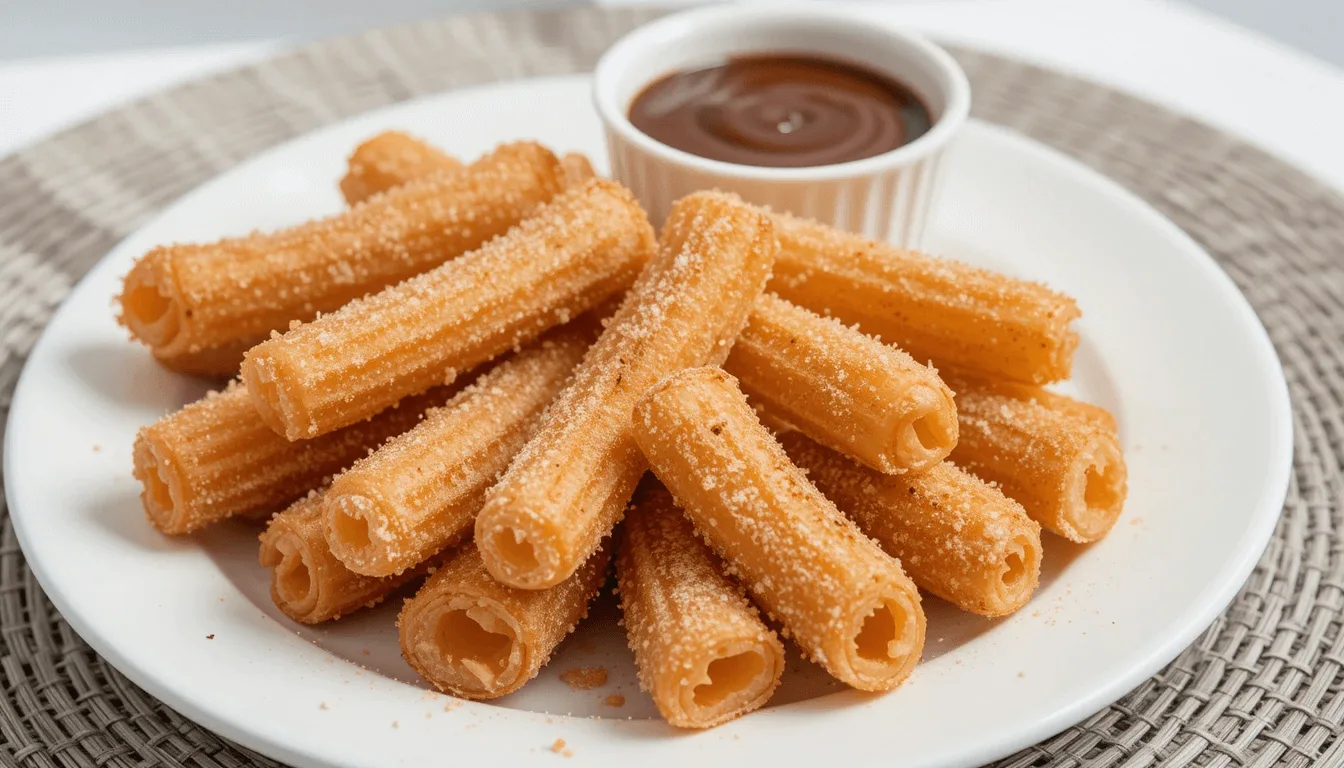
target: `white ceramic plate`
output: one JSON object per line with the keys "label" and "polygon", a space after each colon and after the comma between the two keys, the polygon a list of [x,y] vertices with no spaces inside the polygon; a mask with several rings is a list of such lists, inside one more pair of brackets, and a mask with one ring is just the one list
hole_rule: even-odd
{"label": "white ceramic plate", "polygon": [[[468,158],[503,140],[528,136],[605,161],[586,77],[519,82],[447,94],[366,115],[275,149],[201,187],[117,247],[75,289],[32,353],[15,395],[5,449],[5,481],[14,522],[28,561],[56,606],[85,639],[131,679],[181,712],[237,742],[291,763],[363,766],[463,764],[482,757],[527,763],[556,759],[549,746],[562,738],[575,757],[594,762],[676,767],[690,760],[947,766],[976,765],[1052,735],[1115,700],[1171,659],[1216,617],[1250,573],[1271,533],[1286,490],[1291,454],[1290,408],[1279,363],[1258,320],[1224,272],[1174,225],[1115,185],[1058,154],[1008,132],[973,122],[955,148],[930,249],[1047,282],[1076,296],[1085,311],[1073,390],[1118,414],[1130,465],[1130,501],[1114,533],[1092,548],[1047,541],[1041,590],[1019,614],[997,622],[966,615],[928,597],[929,631],[924,661],[906,686],[882,697],[845,691],[793,654],[785,686],[768,709],[706,733],[677,733],[662,723],[637,684],[609,596],[590,623],[566,642],[540,679],[495,705],[464,703],[428,691],[398,656],[391,604],[326,628],[306,629],[286,620],[269,602],[267,575],[256,563],[256,529],[230,523],[188,540],[167,540],[145,523],[130,470],[134,430],[202,394],[202,384],[163,371],[114,324],[110,302],[133,259],[160,242],[198,240],[289,224],[340,209],[335,183],[354,144],[383,128],[406,128]],[[607,686],[573,691],[557,678],[562,670],[601,665],[611,673]],[[626,697],[622,708],[604,703],[612,693]]]}

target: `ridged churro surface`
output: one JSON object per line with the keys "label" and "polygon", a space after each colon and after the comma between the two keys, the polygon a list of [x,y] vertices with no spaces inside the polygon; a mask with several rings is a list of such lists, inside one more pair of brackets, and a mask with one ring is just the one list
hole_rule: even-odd
{"label": "ridged churro surface", "polygon": [[1039,284],[873,241],[810,221],[779,214],[775,215],[781,247],[770,288],[784,298],[819,313],[835,317],[908,352],[916,361],[989,377],[1040,384],[1068,378],[1078,338],[1070,323],[1081,315],[1073,299]]}
{"label": "ridged churro surface", "polygon": [[617,558],[617,572],[624,622],[630,647],[635,653],[641,687],[650,693],[661,714],[672,725],[689,729],[715,726],[763,706],[778,685],[784,666],[784,648],[737,584],[727,577],[717,556],[696,536],[693,526],[660,483],[648,479],[640,487],[622,525]]}
{"label": "ridged churro surface", "polygon": [[907,574],[922,588],[968,611],[987,616],[1001,616],[1017,610],[1029,600],[1038,583],[1041,554],[1040,526],[1029,518],[1019,504],[994,487],[945,461],[921,473],[895,476],[878,473],[808,439],[798,432],[778,438],[792,461],[807,472],[808,479],[890,555],[899,559]]}
{"label": "ridged churro surface", "polygon": [[403,607],[398,622],[402,652],[408,663],[437,689],[470,699],[493,699],[515,691],[538,674],[561,641],[587,616],[588,606],[606,580],[611,554],[600,549],[566,580],[548,590],[518,590],[500,584],[489,576],[474,545],[467,545],[434,574]]}
{"label": "ridged churro surface", "polygon": [[668,488],[700,532],[764,609],[784,625],[787,635],[837,679],[863,690],[889,690],[909,676],[923,649],[926,624],[918,592],[897,561],[887,555],[819,492],[760,423],[731,376],[717,368],[694,368],[667,377],[641,399],[634,413],[634,434],[653,471]]}
{"label": "ridged churro surface", "polygon": [[724,367],[735,377],[752,400],[817,440],[884,473],[919,472],[941,461],[950,453],[957,440],[957,422],[952,393],[931,367],[917,363],[909,356],[831,318],[825,318],[770,294],[760,296]]}
{"label": "ridged churro surface", "polygon": [[394,438],[336,478],[326,496],[324,523],[333,553],[351,570],[371,576],[387,576],[413,567],[469,534],[486,491],[533,433],[541,414],[578,364],[592,336],[586,331],[565,329],[504,360],[440,408],[430,409],[416,427]]}
{"label": "ridged churro surface", "polygon": [[524,142],[502,146],[460,173],[432,176],[396,189],[336,215],[277,232],[228,239],[207,245],[172,245],[153,250],[132,267],[119,298],[122,323],[161,359],[172,359],[188,353],[200,355],[211,348],[255,344],[269,333],[339,308],[352,300],[436,266],[500,235],[564,188],[564,171],[556,157],[540,145]]}
{"label": "ridged churro surface", "polygon": [[446,387],[409,399],[371,418],[313,440],[291,442],[276,434],[259,417],[244,386],[232,382],[226,389],[188,405],[139,431],[133,449],[135,477],[142,483],[142,501],[149,519],[162,533],[183,534],[228,517],[279,510],[388,439],[413,427],[427,408],[444,403],[453,392]]}
{"label": "ridged churro surface", "polygon": [[954,462],[983,479],[997,485],[1008,496],[1019,502],[1033,519],[1052,532],[1079,543],[1098,540],[1108,532],[1120,514],[1127,494],[1127,469],[1113,417],[1102,408],[1038,388],[958,380],[955,384],[961,438],[951,457]]}
{"label": "ridged churro surface", "polygon": [[458,259],[264,342],[248,352],[241,371],[260,414],[272,428],[293,440],[314,437],[365,418],[401,398],[440,384],[589,310],[632,283],[653,250],[654,237],[643,211],[624,188],[610,181],[592,180],[562,195],[503,236]]}
{"label": "ridged churro surface", "polygon": [[568,577],[614,528],[646,466],[630,435],[630,415],[636,399],[665,374],[686,366],[723,361],[768,276],[776,245],[769,220],[730,195],[698,192],[677,202],[662,233],[658,256],[650,263],[543,420],[542,426],[489,495],[476,524],[476,542],[493,577],[519,588],[546,588]]}
{"label": "ridged churro surface", "polygon": [[322,491],[313,491],[273,518],[261,536],[260,564],[271,570],[271,593],[274,604],[291,618],[302,623],[313,624],[335,619],[359,609],[377,604],[394,590],[422,573],[413,571],[389,578],[373,578],[353,573],[344,567],[329,551],[322,527]]}

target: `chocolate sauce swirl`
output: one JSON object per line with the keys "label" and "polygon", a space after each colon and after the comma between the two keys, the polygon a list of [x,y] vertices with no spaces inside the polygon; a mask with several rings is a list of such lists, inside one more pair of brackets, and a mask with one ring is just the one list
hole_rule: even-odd
{"label": "chocolate sauce swirl", "polygon": [[897,81],[865,69],[837,61],[801,56],[770,55],[735,58],[720,66],[672,73],[650,84],[633,100],[628,117],[636,128],[664,144],[706,158],[745,165],[773,167],[813,167],[848,162],[888,152],[918,138],[930,129],[930,113],[915,93]]}

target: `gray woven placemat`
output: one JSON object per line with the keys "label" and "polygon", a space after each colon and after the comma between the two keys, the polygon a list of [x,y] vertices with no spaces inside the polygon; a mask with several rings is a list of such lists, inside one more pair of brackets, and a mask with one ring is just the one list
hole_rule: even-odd
{"label": "gray woven placemat", "polygon": [[[1097,85],[984,54],[957,51],[974,84],[976,116],[1015,128],[1072,155],[1136,191],[1200,241],[1233,277],[1263,318],[1286,368],[1294,405],[1296,456],[1290,492],[1274,540],[1230,609],[1169,667],[1088,721],[1002,762],[1004,766],[1344,765],[1344,526],[1340,478],[1344,453],[1344,199],[1286,164],[1213,129]],[[97,118],[0,160],[0,424],[25,357],[47,319],[74,282],[118,241],[170,202],[210,177],[271,145],[356,113],[435,91],[491,81],[589,70],[609,42],[658,11],[582,9],[551,12],[461,16],[318,43],[253,66],[166,91]],[[0,764],[31,766],[225,766],[274,763],[221,739],[165,707],[121,676],[77,637],[51,606],[26,565],[0,500]]]}

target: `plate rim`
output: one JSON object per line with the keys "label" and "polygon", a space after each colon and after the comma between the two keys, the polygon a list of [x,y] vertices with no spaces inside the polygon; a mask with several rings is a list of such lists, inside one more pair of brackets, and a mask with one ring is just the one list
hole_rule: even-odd
{"label": "plate rim", "polygon": [[[1194,602],[1181,616],[1179,627],[1142,657],[1067,707],[1053,711],[1029,727],[987,743],[984,739],[942,753],[945,765],[970,765],[1002,757],[1060,732],[1109,706],[1178,656],[1221,615],[1247,581],[1271,539],[1289,489],[1294,451],[1292,406],[1284,370],[1265,327],[1243,293],[1209,253],[1176,224],[1126,187],[1065,153],[1005,127],[972,118],[967,131],[983,132],[1086,183],[1179,243],[1205,278],[1217,286],[1220,295],[1237,313],[1254,343],[1249,345],[1268,398],[1265,404],[1274,430],[1270,454],[1275,459],[1255,504],[1254,527],[1243,536],[1244,545],[1207,586],[1208,597]],[[203,698],[137,664],[88,625],[82,615],[72,611],[63,592],[53,589],[44,564],[28,558],[29,536],[18,499],[25,484],[17,471],[15,416],[23,410],[32,385],[32,368],[26,360],[13,392],[4,445],[5,492],[12,524],[27,564],[50,601],[81,638],[132,682],[176,711],[224,737],[253,750],[289,762],[330,764],[329,755],[268,738],[263,732],[249,730],[197,703]],[[485,91],[526,83],[591,79],[587,73],[518,79],[441,92],[380,107],[292,137],[216,174],[162,208],[155,216],[121,238],[71,288],[28,353],[30,361],[48,341],[50,331],[89,281],[128,240],[158,223],[243,168],[270,163],[296,143],[355,122],[400,109],[417,108],[472,91]]]}

